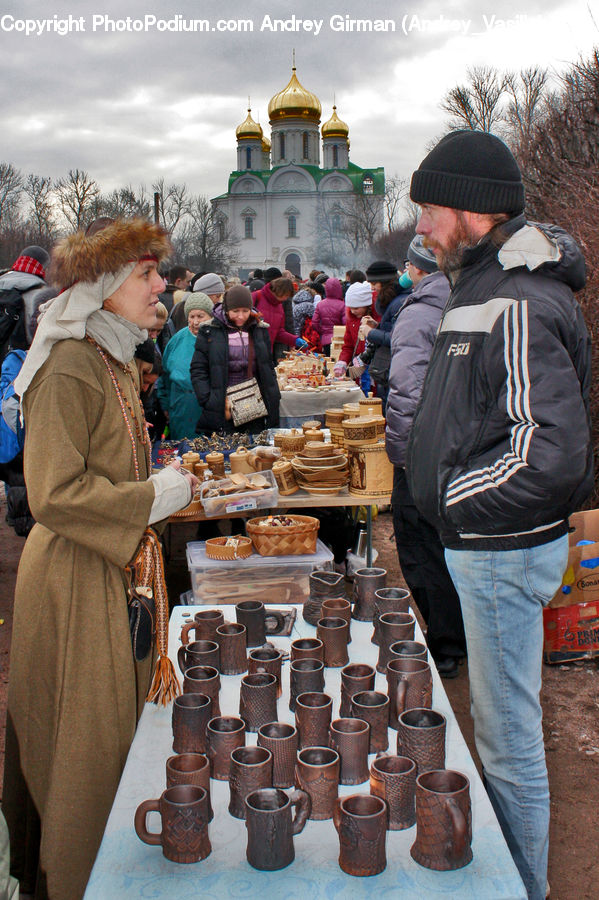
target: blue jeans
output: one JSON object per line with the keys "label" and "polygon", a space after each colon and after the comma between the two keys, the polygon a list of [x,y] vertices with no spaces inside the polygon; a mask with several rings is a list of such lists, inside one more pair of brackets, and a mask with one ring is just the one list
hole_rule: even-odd
{"label": "blue jeans", "polygon": [[467,642],[472,716],[474,721],[476,746],[484,769],[485,785],[507,843],[531,900],[544,900],[546,887],[549,826],[549,792],[544,748],[540,699],[543,632],[542,610],[558,589],[567,563],[568,539],[564,536],[557,540],[525,550],[499,551],[445,550],[446,562],[460,598]]}

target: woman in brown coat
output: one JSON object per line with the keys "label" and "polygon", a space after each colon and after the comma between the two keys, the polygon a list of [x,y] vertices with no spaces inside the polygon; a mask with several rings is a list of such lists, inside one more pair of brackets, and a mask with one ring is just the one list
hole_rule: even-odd
{"label": "woman in brown coat", "polygon": [[[171,248],[164,231],[144,220],[116,221],[94,234],[77,233],[62,241],[53,252],[54,280],[65,290],[48,305],[15,387],[22,400],[26,432],[25,473],[35,525],[22,553],[16,589],[8,706],[5,779],[3,804],[11,835],[13,870],[25,891],[54,900],[77,900],[84,891],[152,676],[151,630],[142,648],[143,625],[133,654],[127,598],[127,568],[149,527],[190,502],[195,480],[171,467],[151,476],[148,436],[139,399],[137,370],[131,363],[135,349],[155,322],[155,306],[164,284],[156,269]],[[164,624],[164,597],[156,591],[157,622]]]}

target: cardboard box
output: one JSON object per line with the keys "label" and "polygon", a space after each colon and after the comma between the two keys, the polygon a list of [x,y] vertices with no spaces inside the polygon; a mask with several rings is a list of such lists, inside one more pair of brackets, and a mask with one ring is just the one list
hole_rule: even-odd
{"label": "cardboard box", "polygon": [[[599,509],[575,513],[569,517],[570,525],[575,530],[569,534],[569,550],[568,565],[564,574],[561,587],[550,602],[549,608],[558,608],[591,602],[599,602]],[[578,547],[580,541],[590,542]]]}
{"label": "cardboard box", "polygon": [[553,664],[599,656],[599,601],[582,603],[564,607],[552,608],[548,607],[543,610],[544,626],[544,662]]}

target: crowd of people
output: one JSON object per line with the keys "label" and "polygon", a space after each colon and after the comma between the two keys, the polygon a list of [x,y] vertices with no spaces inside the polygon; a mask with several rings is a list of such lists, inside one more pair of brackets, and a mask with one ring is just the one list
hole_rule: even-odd
{"label": "crowd of people", "polygon": [[[38,899],[65,900],[82,896],[143,704],[170,694],[160,523],[190,502],[197,480],[175,464],[152,474],[151,443],[163,434],[175,439],[237,428],[255,432],[280,421],[275,362],[287,348],[328,351],[335,326],[345,326],[343,346],[333,371],[375,386],[387,410],[386,448],[394,469],[392,504],[394,532],[403,575],[427,624],[429,648],[442,676],[453,677],[467,654],[475,735],[489,796],[530,900],[546,897],[549,803],[540,706],[542,611],[560,584],[568,555],[568,517],[592,490],[593,465],[589,410],[590,342],[574,293],[584,285],[584,260],[573,239],[558,227],[526,222],[522,176],[508,147],[493,135],[471,131],[450,133],[432,149],[412,176],[410,197],[422,210],[405,261],[375,261],[341,280],[314,269],[304,283],[274,267],[253,271],[246,285],[212,272],[193,273],[186,265],[170,267],[166,287],[160,268],[173,252],[164,229],[143,220],[97,222],[54,246],[51,259],[41,247],[27,246],[0,280],[0,303],[16,305],[13,332],[0,336],[2,348],[2,419],[0,473],[9,491],[26,485],[30,517],[10,513],[30,533],[21,558],[15,598],[3,805],[11,836],[14,872]],[[253,383],[263,409],[255,419],[235,424],[231,396],[245,383]]]}

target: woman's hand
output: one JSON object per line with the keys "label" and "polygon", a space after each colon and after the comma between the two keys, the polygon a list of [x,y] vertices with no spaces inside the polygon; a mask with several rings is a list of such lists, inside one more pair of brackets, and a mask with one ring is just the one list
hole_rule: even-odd
{"label": "woman's hand", "polygon": [[181,464],[181,460],[176,459],[169,465],[173,468],[180,472],[186,479],[189,483],[192,491],[192,498],[197,488],[200,483],[199,479],[193,474],[186,469],[182,469]]}

